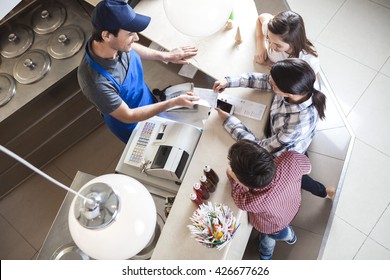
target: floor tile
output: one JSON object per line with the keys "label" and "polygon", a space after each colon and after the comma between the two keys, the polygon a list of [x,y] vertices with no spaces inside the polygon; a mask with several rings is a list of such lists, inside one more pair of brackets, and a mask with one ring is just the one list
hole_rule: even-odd
{"label": "floor tile", "polygon": [[326,186],[332,186],[337,187],[339,184],[340,176],[344,165],[344,161],[323,155],[308,151],[308,154],[312,165],[312,169],[310,175],[314,179],[320,182]]}
{"label": "floor tile", "polygon": [[297,242],[293,245],[289,245],[284,242],[278,242],[277,246],[274,253],[273,259],[276,260],[316,260],[318,257],[322,239],[322,235],[319,235],[303,229],[297,227],[293,227],[295,232],[297,236]]}
{"label": "floor tile", "polygon": [[373,229],[370,235],[371,238],[389,250],[390,250],[390,202],[389,205],[383,214],[380,218],[378,222]]}
{"label": "floor tile", "polygon": [[[66,193],[65,190],[55,185],[39,175],[33,175],[30,179],[18,187],[3,199],[0,204],[0,213],[19,233],[26,240],[31,244],[36,251],[40,248],[46,236],[64,198]],[[50,165],[42,170],[53,178],[64,184],[69,186],[71,182],[66,176],[53,166]]]}
{"label": "floor tile", "polygon": [[[299,228],[294,226],[294,230],[297,236],[297,242],[293,245],[289,245],[286,243],[281,241],[277,242],[273,256],[272,260],[316,260],[318,256],[322,238],[322,236],[313,233]],[[258,232],[255,230],[253,230],[249,239],[247,245],[246,249],[244,253],[243,260],[259,260],[258,247]]]}
{"label": "floor tile", "polygon": [[[390,26],[390,10],[373,2],[365,0],[348,0],[335,15],[327,26],[318,38],[318,42],[340,53],[374,69],[378,71],[390,54],[390,50],[388,47],[390,44],[390,28],[382,28],[385,26]],[[377,30],[381,30],[381,32],[374,32]],[[367,17],[369,14],[369,20]]]}
{"label": "floor tile", "polygon": [[[332,18],[333,16],[342,5],[345,0],[332,0],[328,1],[318,0],[307,1],[295,0],[288,0],[287,2],[292,10],[300,14],[304,18],[306,32],[309,39],[315,40],[321,32],[326,26]],[[315,16],[312,15],[315,14]]]}
{"label": "floor tile", "polygon": [[389,57],[381,69],[380,72],[385,75],[389,77],[390,77],[390,57]]}
{"label": "floor tile", "polygon": [[291,223],[294,227],[298,227],[309,232],[323,236],[328,222],[329,216],[332,206],[332,200],[316,196],[306,191],[302,191],[302,201],[300,209],[297,215]]}
{"label": "floor tile", "polygon": [[0,214],[0,260],[24,260],[31,259],[36,254],[37,250],[32,247]]}
{"label": "floor tile", "polygon": [[387,249],[370,238],[367,238],[363,245],[357,254],[354,259],[357,260],[390,260],[390,250]]}
{"label": "floor tile", "polygon": [[374,70],[327,47],[319,43],[318,42],[317,47],[320,57],[321,68],[325,74],[326,78],[331,86],[333,92],[345,115],[347,115],[355,105],[366,89],[374,78],[377,72]]}
{"label": "floor tile", "polygon": [[384,211],[390,202],[390,189],[388,186],[388,177],[390,162],[390,158],[377,151],[356,139],[346,173],[344,182],[337,206],[336,215],[364,233],[368,235],[376,224]]}
{"label": "floor tile", "polygon": [[320,257],[321,259],[330,260],[352,260],[355,256],[367,237],[367,236],[343,220],[336,216],[335,215],[326,245],[325,249]]}
{"label": "floor tile", "polygon": [[308,150],[314,152],[324,155],[342,160],[345,160],[349,146],[350,141],[351,137],[347,128],[345,127],[339,127],[339,128],[317,131],[311,144]]}
{"label": "floor tile", "polygon": [[371,1],[380,5],[383,5],[385,7],[390,8],[390,1],[388,0],[371,0]]}
{"label": "floor tile", "polygon": [[73,179],[77,172],[78,171],[82,171],[96,176],[104,174],[105,171],[110,165],[122,152],[124,150],[125,144],[116,138],[109,130],[106,125],[103,125],[65,153],[53,162],[55,166],[61,170],[68,176]]}
{"label": "floor tile", "polygon": [[122,154],[121,152],[120,154],[118,154],[115,158],[114,157],[112,161],[104,171],[103,174],[115,173],[115,170],[118,163]]}
{"label": "floor tile", "polygon": [[390,119],[389,115],[390,107],[390,95],[388,94],[390,86],[390,78],[380,73],[379,73],[368,88],[355,107],[348,116],[348,120],[357,138],[385,153],[390,156],[390,147],[389,143],[390,135],[390,126],[388,123]]}
{"label": "floor tile", "polygon": [[259,233],[254,229],[253,229],[250,236],[242,259],[245,260],[259,260],[258,247],[258,235]]}
{"label": "floor tile", "polygon": [[345,126],[345,121],[343,117],[343,113],[340,107],[337,102],[338,102],[333,92],[330,91],[328,82],[326,80],[326,83],[322,85],[321,92],[325,94],[326,96],[326,102],[325,119],[321,120],[318,121],[316,129],[317,131],[324,130],[332,128],[342,127]]}

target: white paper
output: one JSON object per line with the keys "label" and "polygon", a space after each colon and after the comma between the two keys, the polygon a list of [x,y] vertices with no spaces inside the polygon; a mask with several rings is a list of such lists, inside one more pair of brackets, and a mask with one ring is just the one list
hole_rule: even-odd
{"label": "white paper", "polygon": [[243,99],[226,94],[219,94],[218,98],[231,104],[234,105],[234,114],[258,120],[261,120],[263,116],[264,112],[266,108],[266,105]]}
{"label": "white paper", "polygon": [[102,0],[83,0],[89,3],[94,6],[95,6]]}
{"label": "white paper", "polygon": [[193,79],[198,69],[194,66],[191,64],[186,64],[182,66],[178,73],[180,75],[188,78]]}
{"label": "white paper", "polygon": [[216,93],[211,89],[201,88],[195,87],[194,89],[194,93],[200,97],[200,99],[208,102],[210,108],[215,108],[216,106],[216,102],[218,95],[218,93]]}

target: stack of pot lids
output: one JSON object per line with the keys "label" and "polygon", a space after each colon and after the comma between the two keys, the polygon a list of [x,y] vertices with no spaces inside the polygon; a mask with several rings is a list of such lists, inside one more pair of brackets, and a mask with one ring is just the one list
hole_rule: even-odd
{"label": "stack of pot lids", "polygon": [[16,90],[16,87],[15,82],[12,76],[8,74],[4,73],[0,73],[0,107],[4,105],[10,101],[15,94]]}
{"label": "stack of pot lids", "polygon": [[80,50],[84,43],[84,34],[81,28],[75,25],[69,25],[61,28],[56,31],[52,35],[49,40],[47,49],[49,54],[56,59],[64,59],[72,56]]}
{"label": "stack of pot lids", "polygon": [[6,58],[13,58],[18,56],[22,54],[28,50],[32,44],[34,39],[34,34],[30,27],[20,24],[12,26],[8,25],[4,27],[6,28],[0,30],[0,43],[1,55]]}
{"label": "stack of pot lids", "polygon": [[20,57],[19,58],[14,66],[13,73],[14,78],[21,84],[30,84],[39,80],[43,78],[50,69],[51,65],[50,57],[44,50],[35,49],[27,52]]}
{"label": "stack of pot lids", "polygon": [[43,3],[37,7],[33,13],[31,21],[32,21],[33,30],[38,34],[47,34],[52,32],[56,30],[65,22],[66,16],[66,10],[64,6],[57,2],[53,2],[52,1]]}

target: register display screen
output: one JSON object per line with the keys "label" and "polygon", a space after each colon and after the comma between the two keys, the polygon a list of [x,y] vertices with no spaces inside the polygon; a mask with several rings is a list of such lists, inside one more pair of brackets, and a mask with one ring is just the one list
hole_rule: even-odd
{"label": "register display screen", "polygon": [[172,149],[172,146],[166,146],[163,145],[159,146],[156,156],[151,166],[151,169],[160,169],[164,168],[166,162],[169,156]]}

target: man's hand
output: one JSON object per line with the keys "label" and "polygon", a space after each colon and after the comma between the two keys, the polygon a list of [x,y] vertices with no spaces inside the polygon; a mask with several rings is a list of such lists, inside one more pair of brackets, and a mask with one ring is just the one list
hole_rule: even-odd
{"label": "man's hand", "polygon": [[192,108],[195,103],[194,102],[199,100],[199,97],[195,95],[191,92],[187,92],[187,94],[183,94],[179,96],[172,99],[173,101],[173,106],[171,107],[177,106],[181,106],[185,107]]}
{"label": "man's hand", "polygon": [[179,64],[189,64],[189,63],[186,59],[190,58],[196,55],[198,50],[196,47],[185,46],[185,47],[176,48],[172,50],[169,52],[164,53],[164,59],[162,60],[169,62]]}

